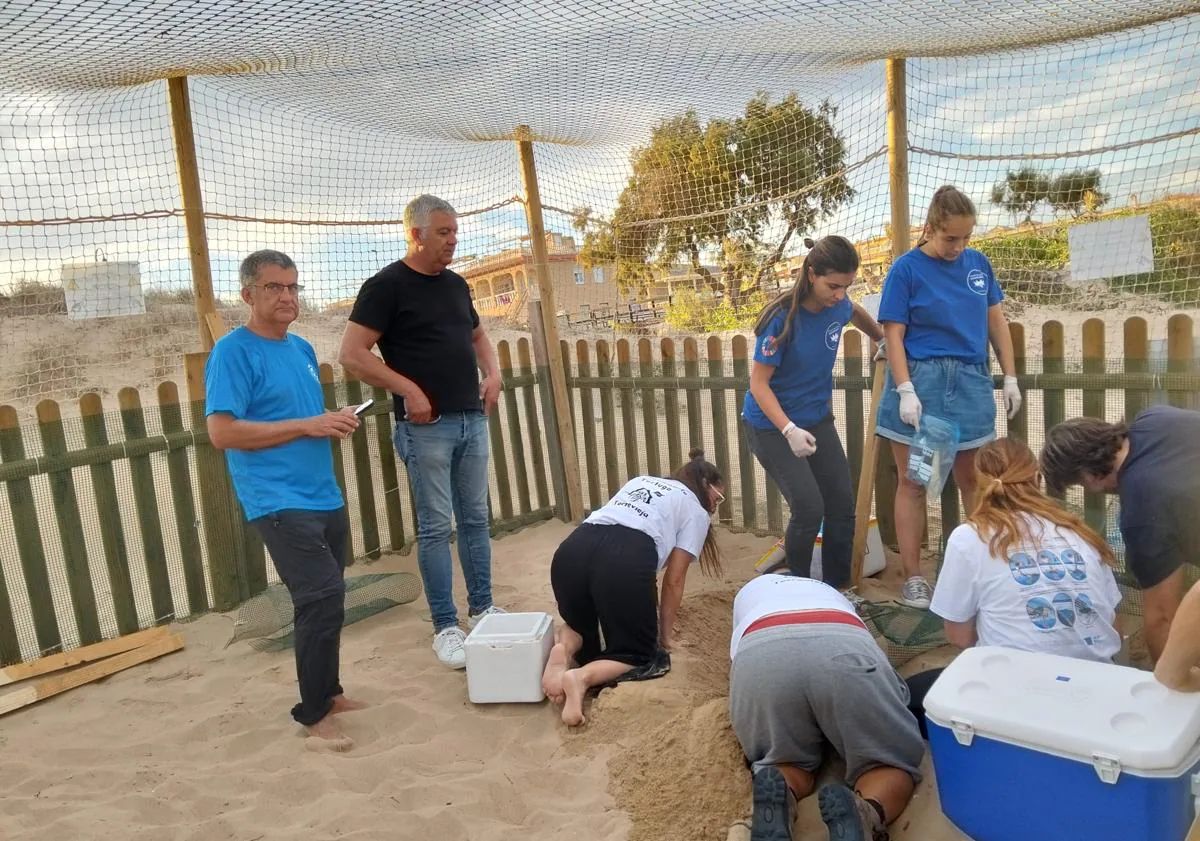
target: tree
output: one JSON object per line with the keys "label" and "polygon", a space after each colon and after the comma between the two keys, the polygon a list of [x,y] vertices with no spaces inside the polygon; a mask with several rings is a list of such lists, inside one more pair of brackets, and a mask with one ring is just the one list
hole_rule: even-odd
{"label": "tree", "polygon": [[[574,227],[585,235],[580,260],[586,265],[615,264],[617,284],[624,290],[645,288],[659,271],[682,261],[714,291],[726,293],[735,305],[749,292],[757,289],[783,255],[794,234],[806,232],[855,194],[844,175],[845,143],[831,124],[837,110],[826,101],[814,110],[805,107],[793,94],[774,104],[761,92],[747,103],[745,114],[733,119],[715,118],[702,125],[694,110],[664,121],[653,129],[648,144],[632,152],[632,173],[610,220],[597,218],[589,207],[575,209]],[[764,241],[771,231],[782,228],[777,242]],[[716,273],[706,265],[715,261]]]}
{"label": "tree", "polygon": [[1025,167],[1017,171],[1009,171],[1003,181],[993,186],[991,197],[992,203],[1003,207],[1016,217],[1023,215],[1025,223],[1032,223],[1032,213],[1040,203],[1049,200],[1052,186],[1051,179],[1031,167]]}
{"label": "tree", "polygon": [[1055,211],[1066,211],[1077,217],[1084,212],[1094,212],[1107,203],[1109,196],[1100,190],[1102,175],[1098,168],[1088,170],[1077,170],[1061,174],[1054,179],[1049,190],[1048,202]]}

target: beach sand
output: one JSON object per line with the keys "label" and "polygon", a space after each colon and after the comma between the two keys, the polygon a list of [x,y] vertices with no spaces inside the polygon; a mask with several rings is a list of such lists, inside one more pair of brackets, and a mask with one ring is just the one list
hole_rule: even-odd
{"label": "beach sand", "polygon": [[[441,667],[431,651],[428,612],[423,598],[348,627],[342,639],[342,679],[349,695],[370,702],[370,709],[340,716],[355,749],[343,754],[310,752],[287,712],[296,697],[292,652],[257,653],[244,643],[225,647],[233,629],[231,616],[213,615],[175,626],[187,641],[184,651],[0,718],[0,839],[119,839],[123,841],[265,841],[269,839],[523,839],[699,841],[749,837],[736,823],[750,814],[749,778],[727,719],[728,641],[732,596],[773,540],[722,532],[727,571],[721,581],[691,574],[679,626],[688,646],[673,656],[674,670],[664,679],[605,689],[591,706],[588,725],[569,733],[551,704],[473,706],[467,699],[465,674]],[[570,526],[552,521],[494,542],[495,597],[510,610],[554,610],[548,577],[550,557]],[[932,780],[928,778],[892,833],[895,840],[956,841],[962,838],[940,814]],[[798,838],[825,838],[811,798],[801,808]],[[411,554],[352,569],[371,572],[416,569]],[[945,662],[945,652],[932,652],[904,669]],[[865,588],[874,596],[895,584],[890,580]],[[461,579],[455,589],[463,611]]]}

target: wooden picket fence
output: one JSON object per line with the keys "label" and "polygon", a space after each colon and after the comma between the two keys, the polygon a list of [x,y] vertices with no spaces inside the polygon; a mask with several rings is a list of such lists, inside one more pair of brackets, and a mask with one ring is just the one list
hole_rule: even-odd
{"label": "wooden picket fence", "polygon": [[[174,382],[163,382],[146,405],[136,388],[121,389],[116,413],[106,411],[98,394],[84,394],[75,410],[48,400],[37,405],[36,423],[22,427],[13,406],[0,406],[0,478],[12,523],[11,535],[0,534],[0,666],[213,610],[227,611],[263,590],[273,578],[261,540],[244,521],[233,495],[223,456],[210,445],[203,424],[203,355],[188,355],[187,401]],[[738,417],[748,384],[752,346],[746,335],[705,338],[561,342],[580,466],[581,496],[589,510],[602,505],[632,474],[665,474],[683,462],[690,448],[703,448],[727,478],[726,498],[717,515],[728,528],[780,535],[787,517],[781,496],[751,456]],[[1063,324],[1047,321],[1032,338],[1021,323],[1011,325],[1025,406],[1000,432],[1025,438],[1037,450],[1044,431],[1069,416],[1131,417],[1155,400],[1194,407],[1200,394],[1191,318],[1178,314],[1168,321],[1164,370],[1153,370],[1146,320],[1134,317],[1124,321],[1121,358],[1107,358],[1104,322],[1093,318],[1082,325],[1082,358],[1066,359]],[[554,517],[565,479],[547,370],[534,364],[528,339],[496,346],[505,382],[500,404],[490,417],[492,533],[519,528]],[[375,399],[362,430],[348,441],[333,441],[338,482],[346,493],[356,556],[375,560],[385,551],[409,551],[417,537],[407,474],[394,455],[390,398],[381,391],[341,377],[327,363],[319,369],[328,407]],[[838,422],[855,482],[861,469],[873,372],[861,334],[847,330],[835,381]],[[885,541],[894,540],[890,517],[896,474],[888,449],[881,447],[874,506]],[[949,534],[961,517],[953,484],[930,507],[930,541]],[[1106,511],[1104,497],[1089,494],[1078,500],[1091,524],[1104,529]]]}

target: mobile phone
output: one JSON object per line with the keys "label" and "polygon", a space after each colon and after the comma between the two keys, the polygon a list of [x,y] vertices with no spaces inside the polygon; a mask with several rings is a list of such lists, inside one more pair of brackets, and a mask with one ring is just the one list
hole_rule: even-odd
{"label": "mobile phone", "polygon": [[368,409],[372,406],[374,402],[373,398],[368,398],[367,400],[355,408],[354,413],[355,416],[360,416]]}

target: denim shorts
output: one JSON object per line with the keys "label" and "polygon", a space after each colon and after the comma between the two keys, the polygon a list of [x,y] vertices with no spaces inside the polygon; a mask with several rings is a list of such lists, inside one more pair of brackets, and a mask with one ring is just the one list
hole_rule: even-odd
{"label": "denim shorts", "polygon": [[[953,358],[942,357],[920,360],[908,359],[910,377],[922,406],[922,414],[932,415],[957,424],[959,428],[959,452],[975,449],[995,439],[996,403],[994,384],[987,364],[967,362]],[[914,428],[902,422],[899,415],[899,396],[889,367],[887,371],[878,414],[877,435],[910,446],[915,433]]]}

